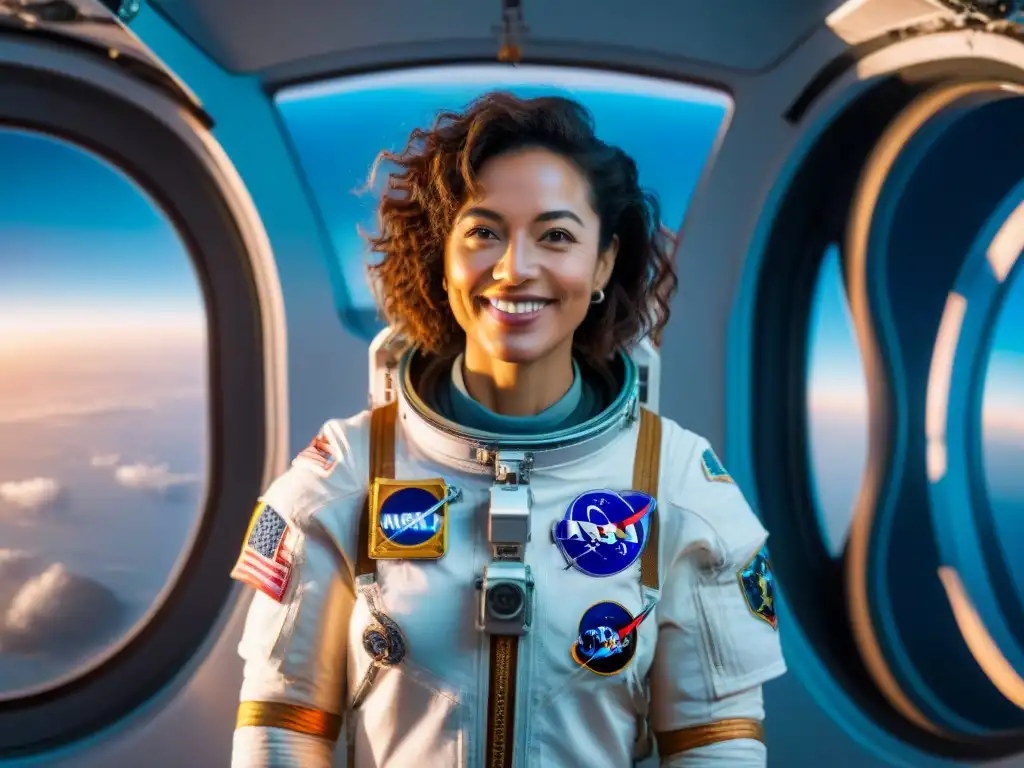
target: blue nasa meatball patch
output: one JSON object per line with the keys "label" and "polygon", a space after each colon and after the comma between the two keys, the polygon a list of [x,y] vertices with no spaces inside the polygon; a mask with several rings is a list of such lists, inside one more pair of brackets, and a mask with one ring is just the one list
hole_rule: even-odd
{"label": "blue nasa meatball patch", "polygon": [[649,495],[636,491],[615,492],[608,490],[593,490],[580,495],[570,505],[564,518],[556,523],[553,530],[553,538],[567,560],[566,570],[573,567],[588,576],[605,577],[617,574],[627,569],[637,561],[649,537],[649,521],[656,501]]}
{"label": "blue nasa meatball patch", "polygon": [[442,503],[427,490],[415,487],[407,487],[398,490],[388,496],[381,505],[378,518],[380,531],[389,542],[402,547],[414,547],[426,543],[438,534],[442,526]]}
{"label": "blue nasa meatball patch", "polygon": [[579,622],[577,639],[571,651],[573,660],[578,664],[600,675],[613,675],[622,671],[634,657],[637,647],[638,627],[654,608],[653,602],[635,619],[626,608],[618,603],[607,601],[595,604],[585,611]]}

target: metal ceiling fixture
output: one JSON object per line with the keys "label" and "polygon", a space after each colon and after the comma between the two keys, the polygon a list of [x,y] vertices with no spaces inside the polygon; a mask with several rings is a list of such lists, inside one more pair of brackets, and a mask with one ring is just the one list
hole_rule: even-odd
{"label": "metal ceiling fixture", "polygon": [[502,22],[500,26],[494,29],[499,39],[498,61],[515,64],[520,63],[522,56],[522,42],[529,30],[524,21],[521,0],[502,0],[501,4],[502,12]]}

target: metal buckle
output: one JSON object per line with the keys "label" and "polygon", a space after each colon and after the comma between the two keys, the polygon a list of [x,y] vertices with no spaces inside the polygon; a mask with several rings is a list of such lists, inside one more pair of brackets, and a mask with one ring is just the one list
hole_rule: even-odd
{"label": "metal buckle", "polygon": [[488,520],[488,540],[491,545],[493,559],[500,561],[524,561],[525,547],[530,537],[530,522],[532,502],[532,493],[528,482],[533,461],[532,453],[517,451],[505,452],[499,451],[494,456],[495,482],[490,491],[490,506]]}

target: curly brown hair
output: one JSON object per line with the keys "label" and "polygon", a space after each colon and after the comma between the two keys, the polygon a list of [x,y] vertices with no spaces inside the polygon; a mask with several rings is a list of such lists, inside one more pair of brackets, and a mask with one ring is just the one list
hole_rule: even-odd
{"label": "curly brown hair", "polygon": [[441,112],[430,130],[415,129],[402,152],[382,152],[375,162],[370,185],[383,162],[394,164],[379,203],[379,234],[366,236],[379,260],[370,266],[379,305],[390,323],[401,331],[407,340],[432,353],[455,354],[464,345],[464,334],[450,310],[443,285],[445,245],[458,210],[477,189],[476,176],[483,164],[497,155],[529,147],[545,148],[571,160],[587,179],[591,190],[591,203],[600,220],[600,246],[603,251],[618,236],[618,253],[603,303],[593,305],[574,337],[574,349],[591,362],[600,362],[648,334],[656,343],[669,317],[670,301],[678,283],[673,264],[674,238],[660,226],[660,207],[656,196],[640,188],[636,163],[624,152],[597,139],[590,111],[568,98],[554,97],[525,99],[497,91],[474,100],[463,113]]}

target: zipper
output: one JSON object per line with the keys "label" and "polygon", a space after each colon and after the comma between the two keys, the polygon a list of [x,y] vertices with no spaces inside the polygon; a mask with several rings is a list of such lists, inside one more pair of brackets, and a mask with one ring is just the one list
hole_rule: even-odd
{"label": "zipper", "polygon": [[487,724],[488,728],[487,746],[485,756],[485,768],[513,768],[515,698],[519,641],[519,636],[492,635],[490,641],[490,659]]}

